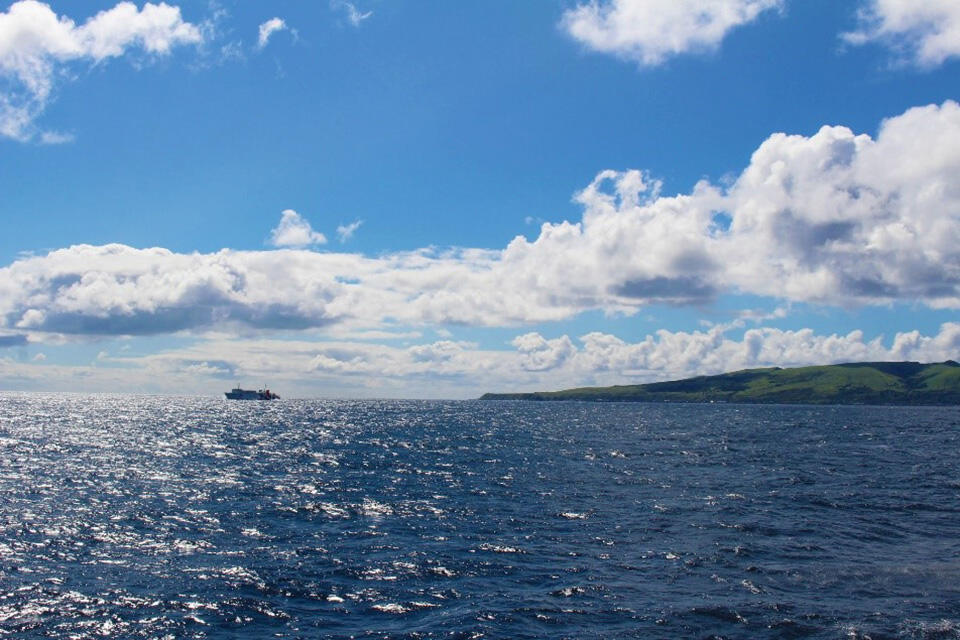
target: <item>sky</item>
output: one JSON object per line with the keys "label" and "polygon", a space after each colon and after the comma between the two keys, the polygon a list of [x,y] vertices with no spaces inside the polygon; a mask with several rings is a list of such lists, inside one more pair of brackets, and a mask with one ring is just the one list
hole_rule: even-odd
{"label": "sky", "polygon": [[218,394],[234,386],[269,387],[285,397],[378,398],[472,398],[488,391],[521,391],[657,381],[750,368],[890,360],[960,361],[960,5],[956,0],[569,0],[551,2],[398,0],[137,3],[19,1],[0,9],[0,390]]}

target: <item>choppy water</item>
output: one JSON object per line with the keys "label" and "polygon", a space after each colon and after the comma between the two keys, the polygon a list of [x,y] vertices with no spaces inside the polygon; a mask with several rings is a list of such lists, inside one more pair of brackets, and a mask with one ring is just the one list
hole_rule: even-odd
{"label": "choppy water", "polygon": [[475,402],[226,402],[221,399],[0,394],[0,635],[21,638],[701,638],[960,638],[960,408],[842,408]]}

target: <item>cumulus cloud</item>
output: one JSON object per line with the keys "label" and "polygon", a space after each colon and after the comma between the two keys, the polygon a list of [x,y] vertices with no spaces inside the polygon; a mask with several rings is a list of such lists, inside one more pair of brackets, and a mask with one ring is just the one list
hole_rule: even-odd
{"label": "cumulus cloud", "polygon": [[331,0],[330,7],[334,10],[342,11],[352,26],[359,27],[362,23],[373,15],[372,11],[362,12],[351,2],[344,0]]}
{"label": "cumulus cloud", "polygon": [[274,17],[266,21],[259,25],[257,49],[263,49],[268,43],[273,34],[287,29],[288,28],[284,20],[278,17]]}
{"label": "cumulus cloud", "polygon": [[763,12],[781,6],[781,0],[592,0],[565,12],[561,24],[571,36],[592,50],[616,55],[646,66],[659,65],[672,56],[692,51],[714,50],[730,30],[753,21]]}
{"label": "cumulus cloud", "polygon": [[702,181],[688,195],[660,196],[660,185],[643,172],[604,172],[576,198],[585,207],[582,222],[545,225],[533,243],[518,237],[505,251],[504,262],[513,265],[516,279],[526,279],[529,290],[551,290],[557,300],[602,300],[605,309],[625,309],[650,302],[699,303],[728,290],[792,300],[837,305],[882,304],[898,300],[921,301],[934,308],[957,308],[960,298],[960,187],[954,177],[960,169],[960,105],[951,101],[939,106],[916,108],[883,123],[876,139],[839,127],[825,127],[812,136],[776,134],[767,139],[752,156],[750,164],[729,187],[721,188]]}
{"label": "cumulus cloud", "polygon": [[960,186],[954,177],[960,168],[960,104],[950,101],[941,106],[917,107],[883,123],[876,140],[843,127],[825,127],[812,137],[773,135],[760,146],[726,198],[733,217],[728,232],[716,238],[716,253],[725,263],[727,280],[743,291],[830,304],[873,303],[896,300],[920,300],[933,307],[960,307],[960,251],[955,240],[960,232]]}
{"label": "cumulus cloud", "polygon": [[[224,327],[248,327],[254,329],[300,329],[328,324],[343,312],[328,307],[341,290],[341,285],[321,272],[307,275],[297,267],[297,254],[280,257],[285,252],[264,252],[244,255],[227,251],[208,255],[182,255],[162,249],[139,250],[119,245],[96,247],[82,245],[49,253],[46,257],[21,260],[0,272],[0,314],[4,325],[23,331],[38,331],[78,335],[144,335]],[[298,294],[289,288],[292,283],[305,289]],[[30,293],[16,303],[10,297]]]}
{"label": "cumulus cloud", "polygon": [[414,346],[407,349],[406,352],[414,362],[448,362],[464,352],[464,344],[448,340],[444,340],[428,344]]}
{"label": "cumulus cloud", "polygon": [[363,222],[362,220],[358,220],[346,225],[341,224],[337,228],[336,233],[341,244],[351,239]]}
{"label": "cumulus cloud", "polygon": [[[780,300],[844,306],[920,303],[936,308],[960,308],[960,124],[960,104],[949,102],[910,110],[883,123],[875,139],[839,126],[824,127],[812,136],[775,134],[762,143],[743,172],[725,187],[703,181],[686,194],[663,196],[661,184],[643,171],[604,171],[575,197],[584,210],[580,222],[544,223],[534,241],[518,236],[505,249],[430,249],[374,256],[292,250],[253,252],[223,250],[212,254],[178,254],[162,249],[80,245],[37,256],[24,256],[0,270],[0,330],[57,334],[144,334],[182,331],[291,329],[340,326],[347,330],[459,326],[515,326],[560,320],[590,309],[631,315],[648,304],[701,305],[728,292],[765,296]],[[295,212],[287,209],[271,238],[276,246],[302,247],[326,240]],[[526,357],[532,370],[550,364],[563,345],[529,349]]]}
{"label": "cumulus cloud", "polygon": [[[92,246],[79,245],[40,256],[24,257],[0,271],[0,326],[24,331],[103,335],[140,335],[192,330],[301,329],[339,324],[369,327],[390,324],[418,325],[449,322],[487,325],[541,315],[517,290],[498,300],[490,300],[485,282],[498,253],[466,250],[445,254],[422,251],[371,258],[355,255],[286,250],[259,252],[222,251],[212,254],[177,254],[164,249],[136,249],[121,245]],[[545,316],[555,317],[556,311],[548,309]]]}
{"label": "cumulus cloud", "polygon": [[890,46],[899,56],[921,67],[934,67],[960,55],[960,4],[954,0],[870,0],[859,14],[860,26],[858,30],[842,35],[847,42],[858,45],[874,41]]}
{"label": "cumulus cloud", "polygon": [[[47,4],[31,0],[23,0],[13,3],[5,13],[0,13],[0,75],[7,84],[0,94],[0,135],[24,142],[39,134],[34,127],[34,120],[41,114],[52,95],[59,68],[72,61],[102,62],[110,58],[122,56],[131,48],[138,48],[151,55],[166,55],[177,45],[198,44],[203,40],[200,27],[182,20],[179,6],[147,3],[140,9],[130,2],[123,2],[90,18],[80,26],[66,16],[58,16]],[[69,136],[53,132],[42,132],[43,142],[65,142]]]}
{"label": "cumulus cloud", "polygon": [[318,244],[324,244],[328,241],[323,234],[313,230],[309,222],[292,209],[283,210],[279,225],[271,231],[271,244],[278,247],[303,247]]}
{"label": "cumulus cloud", "polygon": [[537,333],[529,333],[517,337],[511,343],[522,355],[521,364],[522,368],[528,371],[543,371],[553,369],[563,365],[577,350],[567,336],[551,340],[547,340]]}

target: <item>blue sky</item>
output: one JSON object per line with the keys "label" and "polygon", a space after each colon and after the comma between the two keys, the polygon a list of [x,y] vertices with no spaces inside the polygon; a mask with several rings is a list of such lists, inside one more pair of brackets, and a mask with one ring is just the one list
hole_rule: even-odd
{"label": "blue sky", "polygon": [[236,381],[252,387],[267,382],[289,395],[345,397],[473,397],[484,391],[639,382],[758,366],[789,366],[858,360],[940,360],[960,357],[960,106],[960,7],[953,1],[861,0],[604,0],[596,2],[321,2],[136,4],[108,2],[45,4],[28,0],[4,5],[0,17],[0,245],[0,389],[217,393]]}

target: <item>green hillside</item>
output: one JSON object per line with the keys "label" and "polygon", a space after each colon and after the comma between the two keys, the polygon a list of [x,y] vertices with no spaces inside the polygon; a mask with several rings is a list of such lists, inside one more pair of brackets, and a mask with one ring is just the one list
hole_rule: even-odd
{"label": "green hillside", "polygon": [[713,376],[700,376],[682,380],[647,384],[604,387],[590,387],[551,392],[515,393],[489,393],[482,396],[482,400],[575,400],[598,401],[683,402],[791,403],[808,404],[960,404],[960,364],[953,361],[933,364],[905,362],[856,363],[786,369],[776,368],[751,369]]}

